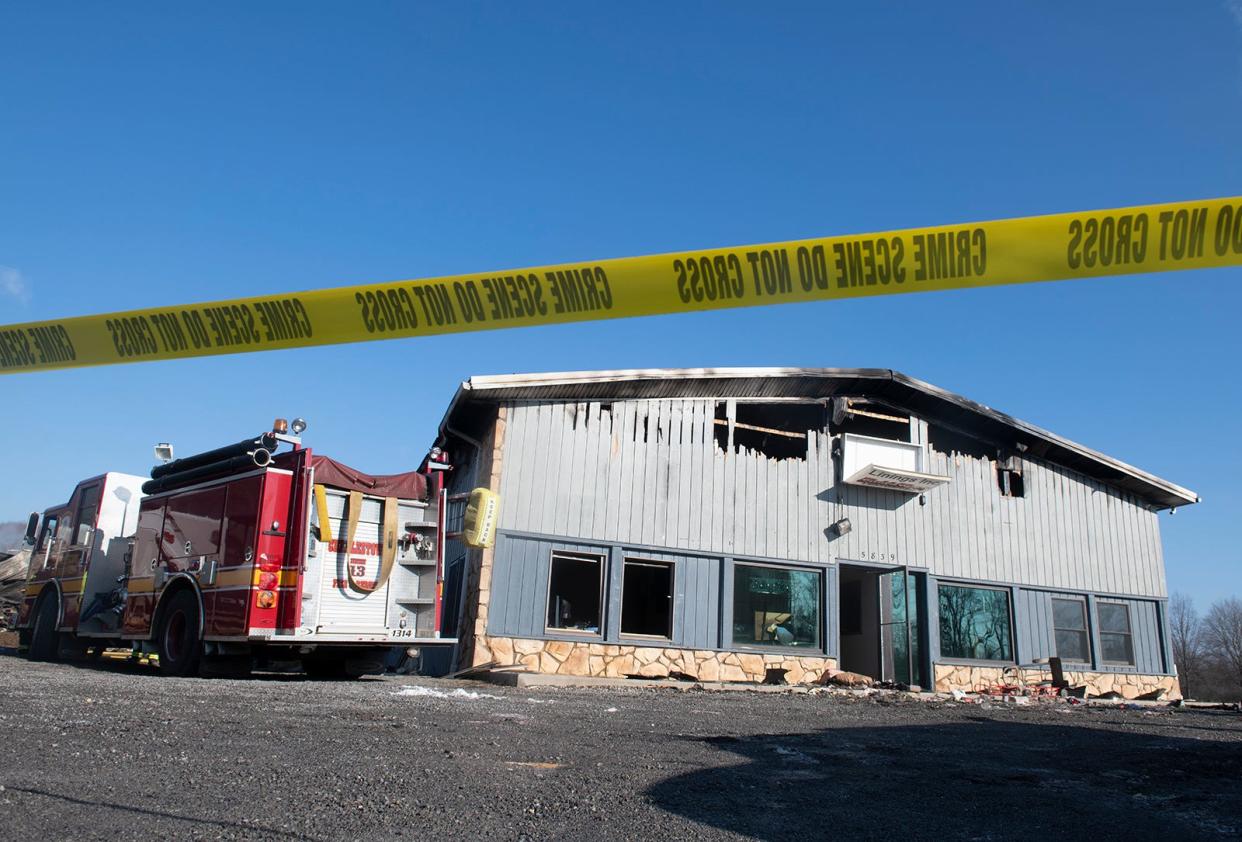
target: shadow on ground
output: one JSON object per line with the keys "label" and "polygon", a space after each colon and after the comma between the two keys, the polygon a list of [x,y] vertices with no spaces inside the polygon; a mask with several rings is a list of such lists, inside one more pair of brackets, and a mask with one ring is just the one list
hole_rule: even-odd
{"label": "shadow on ground", "polygon": [[[834,728],[816,732],[747,737],[681,738],[710,744],[742,761],[677,775],[651,787],[647,793],[657,806],[703,824],[765,840],[820,838],[1011,838],[1025,836],[1104,839],[1217,838],[1242,833],[1242,742],[1140,734],[1083,724],[1046,725],[982,719],[939,725]],[[1093,716],[1078,710],[1065,716]]]}

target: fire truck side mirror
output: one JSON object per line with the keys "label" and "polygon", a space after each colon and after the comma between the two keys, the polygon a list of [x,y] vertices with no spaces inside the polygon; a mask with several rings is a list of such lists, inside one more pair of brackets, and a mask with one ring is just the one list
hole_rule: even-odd
{"label": "fire truck side mirror", "polygon": [[38,512],[32,512],[29,517],[27,526],[24,538],[26,543],[32,546],[34,545],[40,520],[40,516]]}

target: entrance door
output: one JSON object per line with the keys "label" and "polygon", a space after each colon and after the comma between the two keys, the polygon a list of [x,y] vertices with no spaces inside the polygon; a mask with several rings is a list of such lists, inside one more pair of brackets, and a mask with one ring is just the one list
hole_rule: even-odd
{"label": "entrance door", "polygon": [[840,663],[842,669],[901,684],[925,686],[923,660],[925,649],[921,619],[925,597],[925,574],[911,572],[904,567],[893,568],[841,563],[839,570]]}
{"label": "entrance door", "polygon": [[885,571],[880,575],[882,663],[883,679],[901,684],[926,686],[923,680],[920,611],[925,592],[924,575],[910,573],[905,566]]}

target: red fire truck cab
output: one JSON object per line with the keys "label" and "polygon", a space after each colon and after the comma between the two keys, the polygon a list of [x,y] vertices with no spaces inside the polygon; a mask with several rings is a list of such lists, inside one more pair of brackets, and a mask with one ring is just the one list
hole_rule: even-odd
{"label": "red fire truck cab", "polygon": [[34,544],[19,628],[30,658],[51,660],[69,651],[123,646],[158,653],[161,671],[186,676],[212,664],[248,667],[254,655],[301,660],[309,673],[358,675],[380,671],[393,648],[454,642],[439,636],[442,581],[443,474],[436,470],[381,476],[367,475],[311,451],[279,420],[272,433],[154,467],[149,480],[114,472],[80,482],[69,502],[32,518],[27,538]]}

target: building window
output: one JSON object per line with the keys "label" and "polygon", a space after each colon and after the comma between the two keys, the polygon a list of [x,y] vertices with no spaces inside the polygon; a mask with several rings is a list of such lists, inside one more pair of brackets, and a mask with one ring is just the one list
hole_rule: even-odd
{"label": "building window", "polygon": [[821,646],[821,616],[822,572],[737,563],[734,568],[733,625],[733,644],[740,646],[790,646],[817,648]]}
{"label": "building window", "polygon": [[1077,662],[1090,662],[1090,651],[1087,628],[1085,599],[1052,598],[1053,621],[1056,655],[1064,661]]}
{"label": "building window", "polygon": [[672,618],[674,567],[672,563],[628,559],[624,562],[621,625],[621,634],[667,638],[672,638]]}
{"label": "building window", "polygon": [[581,632],[598,635],[601,627],[601,611],[604,557],[556,552],[552,554],[549,584],[548,615],[547,627],[551,630]]}
{"label": "building window", "polygon": [[1100,642],[1102,659],[1105,664],[1130,666],[1134,664],[1133,645],[1128,605],[1101,602],[1096,605],[1100,630]]}
{"label": "building window", "polygon": [[999,589],[948,585],[941,584],[938,589],[939,622],[941,655],[950,658],[978,660],[1012,661],[1011,618],[1008,591]]}

